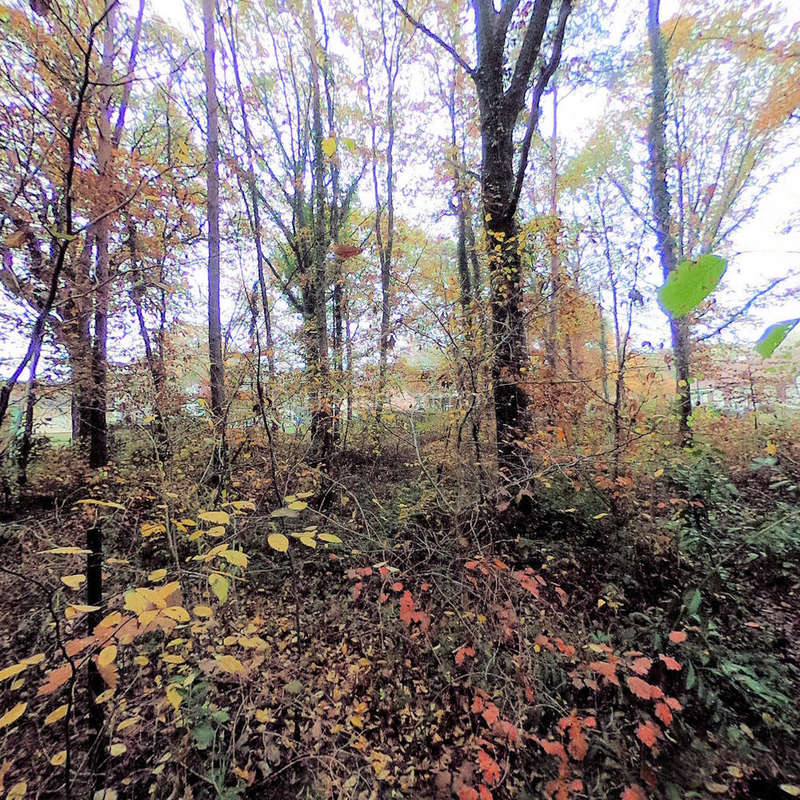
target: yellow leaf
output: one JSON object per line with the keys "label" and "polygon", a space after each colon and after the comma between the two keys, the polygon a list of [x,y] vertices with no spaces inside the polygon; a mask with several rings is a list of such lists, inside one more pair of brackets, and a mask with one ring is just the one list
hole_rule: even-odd
{"label": "yellow leaf", "polygon": [[35,665],[42,663],[45,659],[45,653],[39,653],[22,659],[20,663],[23,663],[30,666]]}
{"label": "yellow leaf", "polygon": [[800,786],[795,785],[791,784],[780,784],[779,787],[783,792],[793,797],[800,797]]}
{"label": "yellow leaf", "polygon": [[16,705],[6,713],[0,717],[0,729],[11,725],[19,719],[25,711],[27,707],[27,702],[21,702]]}
{"label": "yellow leaf", "polygon": [[159,613],[159,609],[150,609],[142,612],[138,615],[138,622],[140,626],[145,627],[149,625],[158,617]]}
{"label": "yellow leaf", "polygon": [[90,554],[91,551],[77,547],[58,547],[40,552],[51,554],[73,555]]}
{"label": "yellow leaf", "polygon": [[230,521],[230,516],[227,512],[221,511],[207,511],[198,513],[198,518],[216,525],[227,525]]}
{"label": "yellow leaf", "polygon": [[103,628],[110,628],[115,626],[121,622],[122,617],[120,612],[116,611],[109,614],[100,621],[98,627]]}
{"label": "yellow leaf", "polygon": [[305,510],[308,506],[307,502],[301,501],[296,501],[288,504],[288,508],[294,511],[300,511]]}
{"label": "yellow leaf", "polygon": [[104,667],[113,663],[116,658],[118,649],[116,645],[108,645],[102,649],[97,658],[97,663],[98,667]]}
{"label": "yellow leaf", "polygon": [[269,722],[272,716],[270,711],[266,709],[257,709],[255,712],[255,716],[256,720],[260,723],[264,723]]}
{"label": "yellow leaf", "polygon": [[288,552],[289,540],[285,535],[278,533],[273,533],[268,536],[268,545],[274,550],[281,552]]}
{"label": "yellow leaf", "polygon": [[215,572],[209,576],[208,580],[215,595],[218,599],[220,603],[224,604],[227,599],[230,585],[230,581],[219,573]]}
{"label": "yellow leaf", "polygon": [[25,670],[30,665],[23,663],[18,663],[0,670],[0,681],[1,681],[14,676]]}
{"label": "yellow leaf", "polygon": [[206,562],[210,561],[217,556],[223,553],[227,550],[229,546],[227,543],[223,543],[214,547],[201,557]]}
{"label": "yellow leaf", "polygon": [[175,684],[171,684],[167,687],[166,694],[167,700],[172,706],[174,710],[177,710],[183,700],[181,692]]}
{"label": "yellow leaf", "polygon": [[664,468],[662,468],[655,471],[654,476],[655,478],[659,478],[663,476],[664,472]]}
{"label": "yellow leaf", "polygon": [[134,657],[133,661],[136,665],[141,666],[145,666],[149,664],[149,659],[145,656],[140,655]]}
{"label": "yellow leaf", "polygon": [[44,723],[46,725],[54,724],[65,717],[68,709],[68,704],[63,704],[54,710],[45,718]]}
{"label": "yellow leaf", "polygon": [[62,750],[57,753],[50,759],[50,763],[54,766],[62,766],[66,761],[66,750]]}
{"label": "yellow leaf", "polygon": [[166,529],[164,525],[160,523],[148,523],[141,525],[140,531],[143,538],[147,538],[156,534],[165,532]]}
{"label": "yellow leaf", "polygon": [[214,538],[220,538],[226,534],[226,527],[219,525],[210,528],[204,533]]}
{"label": "yellow leaf", "polygon": [[234,501],[228,504],[237,510],[244,510],[255,511],[256,509],[255,503],[251,501]]}
{"label": "yellow leaf", "polygon": [[310,548],[316,548],[317,544],[315,539],[312,535],[308,534],[306,535],[300,535],[298,538],[301,543]]}
{"label": "yellow leaf", "polygon": [[152,582],[158,582],[162,580],[167,574],[167,570],[162,568],[152,571],[148,576],[148,580]]}
{"label": "yellow leaf", "polygon": [[229,655],[224,655],[222,656],[218,656],[216,660],[221,670],[235,674],[238,674],[244,672],[244,668],[241,662],[233,656]]}
{"label": "yellow leaf", "polygon": [[341,543],[342,541],[339,537],[333,534],[327,533],[322,533],[318,535],[318,539],[324,542],[335,543]]}
{"label": "yellow leaf", "polygon": [[99,705],[104,703],[111,699],[115,693],[115,689],[109,688],[98,695],[95,699],[95,704]]}
{"label": "yellow leaf", "polygon": [[15,691],[21,688],[25,683],[25,677],[21,677],[13,681],[10,685],[10,690]]}
{"label": "yellow leaf", "polygon": [[120,722],[116,729],[117,733],[123,731],[137,724],[141,721],[141,717],[137,716],[133,716]]}
{"label": "yellow leaf", "polygon": [[240,551],[230,550],[225,550],[222,555],[232,565],[240,567],[247,567],[248,559],[247,555]]}
{"label": "yellow leaf", "polygon": [[168,653],[163,655],[162,659],[165,663],[172,664],[180,664],[185,663],[185,659],[181,656],[177,654],[172,654]]}
{"label": "yellow leaf", "polygon": [[[189,541],[195,541],[201,538],[204,532],[202,529],[198,529],[192,533],[188,538]],[[217,530],[215,529],[209,529],[212,530]],[[224,527],[223,530],[224,532]]]}
{"label": "yellow leaf", "polygon": [[139,589],[133,589],[125,592],[124,596],[125,600],[124,606],[125,610],[131,611],[138,615],[145,611],[148,604],[147,600],[141,593]]}
{"label": "yellow leaf", "polygon": [[110,745],[109,754],[113,757],[115,757],[123,754],[127,751],[127,747],[124,743],[116,742]]}
{"label": "yellow leaf", "polygon": [[76,590],[80,588],[80,586],[86,581],[85,575],[81,574],[74,574],[61,577],[61,582],[70,588]]}
{"label": "yellow leaf", "polygon": [[210,618],[212,614],[212,608],[206,605],[196,605],[193,609],[193,613],[199,618]]}
{"label": "yellow leaf", "polygon": [[6,797],[6,800],[22,800],[27,792],[27,782],[23,780],[16,783],[10,788]]}
{"label": "yellow leaf", "polygon": [[180,623],[190,622],[190,615],[182,606],[172,606],[165,608],[162,612],[162,614]]}
{"label": "yellow leaf", "polygon": [[106,501],[95,499],[85,499],[77,501],[77,504],[99,506],[97,507],[111,508],[121,510],[125,510],[124,506],[118,503],[110,501]]}
{"label": "yellow leaf", "polygon": [[66,619],[70,620],[82,614],[100,610],[99,606],[80,604],[70,604],[65,610],[65,615]]}
{"label": "yellow leaf", "polygon": [[329,137],[322,140],[321,144],[322,150],[324,154],[327,158],[331,158],[335,155],[337,147],[336,141],[335,137]]}

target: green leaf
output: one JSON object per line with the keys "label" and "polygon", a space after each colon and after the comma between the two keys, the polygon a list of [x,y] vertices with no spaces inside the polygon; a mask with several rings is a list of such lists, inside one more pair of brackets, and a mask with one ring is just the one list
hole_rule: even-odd
{"label": "green leaf", "polygon": [[661,306],[671,317],[683,317],[699,305],[717,286],[727,267],[727,261],[718,256],[706,254],[699,257],[696,261],[690,260],[683,261],[671,272],[663,286],[659,288],[658,293]]}
{"label": "green leaf", "polygon": [[194,728],[192,732],[195,744],[198,750],[203,750],[207,749],[213,744],[215,736],[215,729],[208,723],[203,724]]}
{"label": "green leaf", "polygon": [[769,326],[762,335],[755,346],[755,350],[764,358],[769,358],[788,335],[800,322],[800,318],[788,320]]}
{"label": "green leaf", "polygon": [[700,591],[696,588],[695,588],[686,600],[687,609],[688,615],[695,615],[699,609],[702,600]]}

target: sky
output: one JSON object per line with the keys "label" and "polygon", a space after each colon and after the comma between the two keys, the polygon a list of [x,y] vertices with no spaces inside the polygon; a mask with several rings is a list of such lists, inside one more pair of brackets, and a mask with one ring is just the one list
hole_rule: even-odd
{"label": "sky", "polygon": [[[800,163],[789,163],[787,171],[762,201],[757,212],[735,235],[732,249],[735,255],[723,280],[726,288],[746,300],[747,287],[762,284],[800,266],[800,226],[783,232],[788,217],[800,208]],[[600,92],[576,93],[560,101],[559,132],[568,147],[578,147],[587,140],[605,110],[604,98]],[[785,319],[800,316],[800,299],[769,305],[765,313],[751,314],[746,322],[737,329],[739,336],[755,340],[765,325]],[[190,30],[184,0],[150,0],[148,5],[158,15],[187,32],[187,36],[201,44],[202,32]],[[642,337],[657,342],[666,338],[667,332],[664,316],[657,312],[645,315],[641,321]],[[399,211],[416,217],[415,222],[425,226],[426,220],[432,234],[443,233],[452,222],[447,218],[437,224],[431,220],[440,207],[419,214],[419,207],[402,208],[402,192]],[[199,266],[192,282],[197,308],[204,308],[205,277],[203,268]],[[19,341],[8,343],[0,357],[0,371],[5,367],[5,358],[17,351],[24,352],[24,342],[21,336]],[[665,19],[680,12],[681,0],[662,0],[661,17]],[[800,4],[783,0],[788,22],[800,22]],[[541,126],[545,131],[549,124],[545,102]],[[124,0],[129,6],[133,0]],[[233,311],[230,302],[228,312]]]}

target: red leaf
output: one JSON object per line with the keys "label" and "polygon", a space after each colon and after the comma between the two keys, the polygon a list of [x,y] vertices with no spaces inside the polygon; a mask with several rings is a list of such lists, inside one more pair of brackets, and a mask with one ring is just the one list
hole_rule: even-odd
{"label": "red leaf", "polygon": [[461,666],[464,662],[467,656],[472,657],[475,655],[475,649],[469,646],[462,646],[458,648],[455,654],[455,661],[456,665]]}
{"label": "red leaf", "polygon": [[568,602],[568,597],[566,592],[560,587],[556,586],[554,589],[558,596],[562,605],[562,607],[566,607]]}
{"label": "red leaf", "polygon": [[672,713],[668,705],[663,702],[658,702],[655,707],[655,714],[662,722],[667,727],[671,724],[673,717]]}
{"label": "red leaf", "polygon": [[665,702],[672,710],[678,712],[682,710],[682,706],[680,702],[676,698],[670,697],[666,697]]}
{"label": "red leaf", "polygon": [[651,748],[655,745],[660,732],[657,726],[652,721],[647,721],[647,722],[639,725],[636,732],[637,737],[646,745]]}
{"label": "red leaf", "polygon": [[600,662],[596,661],[589,664],[589,668],[593,671],[598,673],[605,677],[611,684],[619,685],[619,681],[616,675],[616,669],[617,665],[615,661],[607,662]]}
{"label": "red leaf", "polygon": [[643,657],[635,659],[630,668],[639,675],[647,675],[652,666],[652,660]]}
{"label": "red leaf", "polygon": [[588,751],[588,742],[580,727],[574,726],[570,728],[570,742],[568,748],[569,752],[573,759],[580,761],[584,759]]}
{"label": "red leaf", "polygon": [[379,571],[379,575],[383,578],[385,578],[389,573],[389,569],[385,566],[381,566],[378,571]]}
{"label": "red leaf", "polygon": [[363,583],[360,581],[355,584],[353,592],[353,602],[357,602],[361,594],[363,587]]}
{"label": "red leaf", "polygon": [[499,719],[499,711],[497,706],[493,703],[487,703],[482,715],[487,724],[491,726]]}
{"label": "red leaf", "polygon": [[71,664],[67,663],[56,669],[49,671],[46,676],[46,680],[38,690],[37,696],[52,694],[72,677],[72,668]]}
{"label": "red leaf", "polygon": [[561,638],[557,638],[556,643],[557,647],[563,654],[569,658],[573,657],[576,651],[574,646],[570,645],[566,645]]}
{"label": "red leaf", "polygon": [[630,786],[625,789],[622,795],[622,800],[647,800],[647,797],[642,788],[637,783],[632,786]]}
{"label": "red leaf", "polygon": [[362,252],[362,248],[346,244],[339,244],[331,247],[336,256],[343,260],[351,258],[361,253]]}
{"label": "red leaf", "polygon": [[682,665],[673,658],[664,654],[660,654],[659,657],[664,663],[668,670],[678,671],[682,669]]}
{"label": "red leaf", "polygon": [[477,561],[472,560],[465,563],[465,568],[470,570],[474,570],[477,565]]}
{"label": "red leaf", "polygon": [[413,620],[413,616],[415,608],[413,599],[410,591],[406,590],[403,595],[400,606],[400,619],[408,626],[410,626]]}
{"label": "red leaf", "polygon": [[403,591],[403,584],[400,582],[396,582],[392,584],[392,590],[399,593],[399,592]]}
{"label": "red leaf", "polygon": [[473,701],[471,708],[471,712],[476,714],[481,713],[484,709],[484,701],[480,696],[476,695]]}
{"label": "red leaf", "polygon": [[659,699],[663,696],[663,692],[660,687],[648,683],[637,677],[627,677],[627,683],[631,691],[638,697],[644,700]]}
{"label": "red leaf", "polygon": [[498,720],[493,727],[493,731],[498,735],[505,736],[511,744],[518,740],[518,732],[516,727],[510,722],[506,720]]}
{"label": "red leaf", "polygon": [[421,585],[421,591],[427,591],[430,589],[430,585],[426,582]]}
{"label": "red leaf", "polygon": [[566,753],[563,743],[549,740],[538,740],[538,742],[545,752],[549,755],[558,757],[565,761],[567,760]]}
{"label": "red leaf", "polygon": [[474,788],[466,786],[462,786],[458,791],[458,800],[480,800],[477,792]]}
{"label": "red leaf", "polygon": [[500,767],[494,759],[481,748],[478,752],[478,757],[479,765],[485,779],[490,785],[494,785],[499,781],[501,773]]}
{"label": "red leaf", "polygon": [[684,642],[687,638],[687,633],[684,631],[676,631],[671,632],[668,637],[671,642],[678,644]]}
{"label": "red leaf", "polygon": [[492,800],[492,794],[488,787],[483,784],[479,785],[479,796],[480,800]]}

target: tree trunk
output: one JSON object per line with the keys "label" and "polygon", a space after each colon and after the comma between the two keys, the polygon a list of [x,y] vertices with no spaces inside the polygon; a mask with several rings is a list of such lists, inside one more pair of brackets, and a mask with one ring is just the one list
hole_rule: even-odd
{"label": "tree trunk", "polygon": [[219,157],[218,128],[218,103],[216,89],[215,57],[216,53],[215,32],[215,16],[216,12],[214,0],[203,0],[203,16],[205,49],[204,56],[207,122],[206,159],[208,234],[208,338],[209,344],[211,412],[215,428],[215,438],[213,467],[217,484],[222,482],[225,468],[224,373],[220,301]]}
{"label": "tree trunk", "polygon": [[554,84],[552,92],[553,104],[552,108],[553,114],[551,137],[550,168],[551,170],[550,221],[551,228],[549,241],[550,253],[550,288],[551,292],[546,341],[548,361],[551,369],[551,375],[553,379],[557,378],[558,372],[558,332],[559,310],[559,293],[560,253],[559,244],[560,222],[558,206],[557,131],[557,89]]}
{"label": "tree trunk", "polygon": [[323,148],[322,108],[319,69],[317,58],[317,38],[313,4],[309,1],[307,5],[311,75],[312,144],[314,151],[312,183],[312,231],[311,260],[313,305],[309,307],[310,316],[307,321],[313,325],[313,344],[310,351],[316,384],[311,428],[313,461],[327,462],[332,452],[333,440],[327,312],[327,238],[325,224],[325,164]]}
{"label": "tree trunk", "polygon": [[[651,116],[648,135],[650,162],[650,187],[657,244],[664,281],[677,267],[674,239],[671,230],[671,200],[667,184],[666,113],[668,85],[668,74],[665,48],[659,21],[659,10],[660,0],[648,0],[648,35],[652,59],[652,81]],[[678,403],[680,441],[683,446],[689,445],[693,438],[689,420],[692,410],[690,380],[690,343],[688,323],[685,317],[677,318],[670,314],[669,319],[676,378],[676,395]]]}

